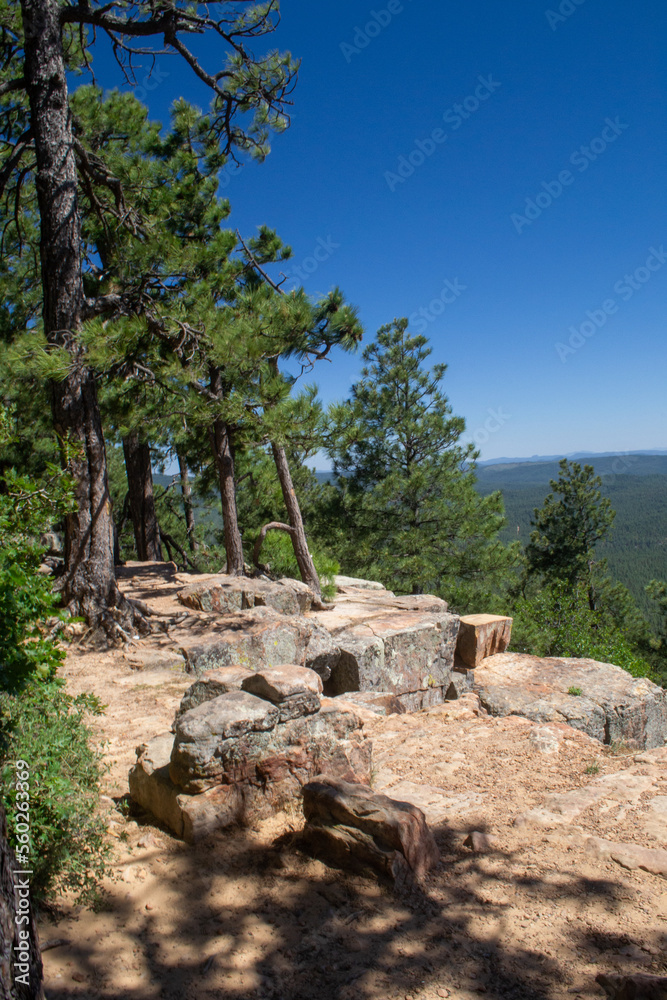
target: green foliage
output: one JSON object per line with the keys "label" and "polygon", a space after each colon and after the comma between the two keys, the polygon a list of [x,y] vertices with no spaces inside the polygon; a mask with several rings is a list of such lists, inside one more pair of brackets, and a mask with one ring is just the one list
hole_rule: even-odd
{"label": "green foliage", "polygon": [[40,681],[30,680],[19,697],[0,691],[0,772],[10,835],[19,819],[16,798],[12,791],[15,779],[15,762],[20,759],[29,765],[30,838],[27,867],[32,868],[31,888],[37,900],[50,900],[59,892],[72,891],[80,903],[94,904],[99,897],[99,881],[107,872],[108,845],[105,839],[105,824],[97,814],[99,783],[103,770],[102,752],[96,747],[87,717],[101,714],[102,708],[95,696],[84,694],[74,698],[67,694],[59,680]]}
{"label": "green foliage", "polygon": [[602,499],[600,491],[601,479],[595,476],[593,467],[588,465],[583,468],[576,462],[560,461],[560,474],[558,480],[551,480],[552,493],[547,496],[541,508],[535,509],[532,523],[534,528],[526,551],[528,574],[539,574],[549,581],[567,581],[572,588],[582,583],[587,587],[591,609],[595,607],[594,573],[596,544],[607,535],[615,516],[608,499]]}
{"label": "green foliage", "polygon": [[651,665],[638,654],[623,623],[617,623],[609,612],[603,609],[590,610],[585,588],[572,589],[568,584],[561,582],[544,588],[536,596],[518,599],[513,610],[512,650],[542,656],[589,658],[602,662],[612,663],[625,669],[636,677],[651,676]]}
{"label": "green foliage", "polygon": [[571,686],[568,690],[567,694],[574,696],[581,696],[583,694],[581,687]]}
{"label": "green foliage", "polygon": [[497,533],[504,520],[500,494],[483,498],[476,492],[473,465],[476,454],[473,446],[459,443],[466,424],[454,415],[441,387],[447,367],[439,363],[429,370],[423,365],[430,353],[425,337],[409,335],[405,318],[381,328],[374,343],[365,350],[361,380],[352,387],[351,399],[330,409],[332,427],[328,450],[334,461],[337,492],[329,491],[330,521],[340,525],[335,540],[345,571],[377,578],[394,590],[416,593],[426,591],[442,594],[461,611],[481,601],[488,608],[515,556],[497,541]]}
{"label": "green foliage", "polygon": [[[81,901],[90,902],[95,897],[97,882],[105,869],[104,826],[96,816],[99,778],[102,772],[101,753],[94,748],[92,733],[86,724],[86,715],[101,712],[98,700],[91,696],[69,697],[55,673],[64,656],[62,648],[45,632],[46,620],[57,614],[57,600],[52,591],[52,579],[39,572],[41,548],[34,540],[72,505],[72,484],[54,466],[47,466],[45,478],[38,482],[5,468],[0,483],[0,621],[0,772],[9,831],[15,830],[18,817],[14,786],[14,761],[26,761],[30,771],[30,824],[29,865],[33,870],[31,885],[37,899],[45,899],[62,890],[72,889]],[[12,445],[12,429],[6,410],[0,408],[0,454]]]}

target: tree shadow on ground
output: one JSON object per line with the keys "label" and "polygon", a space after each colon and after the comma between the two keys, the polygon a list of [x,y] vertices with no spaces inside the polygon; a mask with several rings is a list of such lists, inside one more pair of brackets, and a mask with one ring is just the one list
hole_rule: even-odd
{"label": "tree shadow on ground", "polygon": [[[152,848],[134,850],[122,870],[136,875],[111,887],[108,913],[79,915],[67,957],[80,979],[60,988],[54,980],[47,981],[49,1000],[72,998],[215,998],[230,1000],[387,1000],[391,998],[478,995],[529,1000],[572,993],[602,996],[591,974],[586,989],[573,985],[578,951],[588,961],[609,949],[633,944],[627,934],[602,931],[596,940],[586,936],[575,916],[591,908],[619,926],[628,888],[615,878],[588,878],[574,871],[532,872],[525,856],[499,851],[476,855],[462,845],[462,835],[443,826],[434,830],[443,860],[422,886],[400,895],[373,874],[338,870],[299,851],[297,836],[277,839],[261,829],[224,831],[191,848],[157,834]],[[567,902],[574,916],[554,945],[554,922]]]}

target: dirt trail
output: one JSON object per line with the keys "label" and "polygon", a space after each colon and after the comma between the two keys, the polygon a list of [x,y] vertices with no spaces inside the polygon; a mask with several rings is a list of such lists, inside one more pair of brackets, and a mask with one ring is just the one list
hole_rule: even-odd
{"label": "dirt trail", "polygon": [[[108,882],[109,908],[98,914],[74,908],[66,902],[58,923],[41,922],[42,941],[65,938],[70,944],[45,952],[45,986],[48,999],[81,998],[260,998],[264,1000],[376,1000],[490,997],[602,997],[595,974],[621,972],[667,974],[667,877],[625,867],[595,848],[590,836],[667,850],[667,749],[617,756],[567,726],[539,726],[518,718],[492,719],[481,714],[473,696],[428,712],[368,720],[366,730],[374,742],[374,786],[397,798],[408,798],[426,810],[442,854],[442,865],[430,876],[422,894],[403,900],[372,878],[340,871],[294,851],[290,835],[302,825],[299,809],[245,829],[221,833],[194,847],[186,847],[142,816],[128,821],[108,802],[116,881]],[[103,791],[116,799],[127,792],[127,774],[139,742],[169,728],[178,702],[191,680],[174,669],[136,671],[129,662],[146,651],[142,643],[131,654],[70,652],[64,672],[71,691],[94,690],[108,707],[99,725],[111,765]],[[487,853],[475,853],[463,843],[472,829],[492,836]],[[172,592],[161,597],[166,613],[174,609]],[[173,648],[165,636],[163,652]]]}

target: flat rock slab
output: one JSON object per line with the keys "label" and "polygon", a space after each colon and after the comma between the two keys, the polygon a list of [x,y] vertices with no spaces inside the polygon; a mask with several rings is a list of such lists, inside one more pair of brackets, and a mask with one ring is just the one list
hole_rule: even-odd
{"label": "flat rock slab", "polygon": [[188,672],[200,675],[210,670],[230,666],[245,667],[251,670],[291,663],[312,668],[325,680],[330,676],[331,666],[339,659],[339,649],[331,634],[313,617],[289,616],[280,614],[273,609],[261,607],[221,616],[219,620],[209,626],[204,634],[186,641],[182,647]]}
{"label": "flat rock slab", "polygon": [[270,607],[282,614],[288,615],[303,614],[311,609],[315,596],[308,586],[300,581],[289,579],[274,581],[258,578],[239,576],[218,575],[200,580],[185,587],[178,595],[179,601],[187,607],[201,611],[211,611],[221,614],[261,607]]}
{"label": "flat rock slab", "polygon": [[486,658],[492,655],[505,652],[510,643],[513,618],[484,614],[474,614],[461,617],[456,649],[456,653],[468,667],[475,668]]}
{"label": "flat rock slab", "polygon": [[206,672],[188,688],[183,697],[177,713],[177,717],[207,701],[211,700],[232,691],[240,691],[246,678],[254,672],[247,667],[229,666]]}
{"label": "flat rock slab", "polygon": [[377,793],[367,786],[328,779],[308,783],[303,790],[303,806],[306,824],[303,834],[305,841],[319,847],[325,845],[332,849],[339,859],[345,859],[349,854],[396,877],[399,858],[403,860],[419,879],[439,862],[439,852],[422,811],[411,803],[398,801]]}
{"label": "flat rock slab", "polygon": [[[440,702],[443,698],[442,689],[448,689],[451,678],[459,618],[438,607],[431,611],[394,611],[373,617],[364,622],[333,632],[334,638],[340,649],[340,655],[325,686],[326,694],[334,696],[350,691],[380,691],[403,695],[440,688]],[[404,706],[408,712],[427,705]]]}
{"label": "flat rock slab", "polygon": [[[638,748],[662,747],[667,737],[667,692],[645,678],[636,679],[619,667],[587,659],[565,658],[541,658],[525,654],[503,653],[486,658],[475,671],[474,687],[484,708],[494,716],[520,715],[538,722],[564,722],[604,743],[623,742]],[[581,695],[568,694],[569,689],[581,690]]]}
{"label": "flat rock slab", "polygon": [[585,846],[587,851],[599,858],[610,858],[623,867],[630,870],[641,869],[650,873],[667,879],[667,850],[647,848],[633,843],[617,843],[596,837],[588,837]]}
{"label": "flat rock slab", "polygon": [[323,689],[322,681],[319,675],[308,668],[290,664],[264,668],[252,673],[244,679],[242,686],[243,690],[275,704],[278,708],[280,722],[317,712],[320,708],[320,695]]}
{"label": "flat rock slab", "polygon": [[357,589],[380,591],[386,591],[384,585],[379,582],[366,580],[361,578],[355,578],[337,574],[334,578],[334,583],[340,593],[352,589],[359,590]]}
{"label": "flat rock slab", "polygon": [[338,696],[347,703],[357,706],[376,715],[402,714],[405,710],[397,696],[388,692],[349,692],[342,695]]}
{"label": "flat rock slab", "polygon": [[131,669],[138,671],[166,671],[185,672],[185,660],[181,652],[174,649],[144,648],[140,646],[123,655]]}

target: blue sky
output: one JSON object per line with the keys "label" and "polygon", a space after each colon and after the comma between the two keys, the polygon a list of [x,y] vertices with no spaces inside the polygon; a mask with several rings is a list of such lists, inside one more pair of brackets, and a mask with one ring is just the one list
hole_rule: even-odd
{"label": "blue sky", "polygon": [[[268,223],[293,247],[292,278],[315,296],[338,284],[359,311],[369,342],[380,325],[402,315],[430,339],[434,360],[449,364],[444,389],[485,459],[501,456],[664,448],[666,420],[667,159],[666,68],[667,8],[658,0],[633,5],[615,0],[563,0],[556,2],[476,0],[463,4],[406,0],[320,4],[283,0],[281,26],[270,42],[302,59],[289,131],[275,138],[269,159],[225,174],[222,189],[233,207],[229,222],[247,234]],[[158,56],[158,74],[135,92],[163,122],[178,95],[205,106],[209,97],[176,56]],[[338,354],[314,373],[324,401],[345,398],[361,366],[361,355]],[[96,60],[101,84],[123,82],[102,51]],[[212,68],[219,63],[214,44],[205,43],[205,59]]]}

